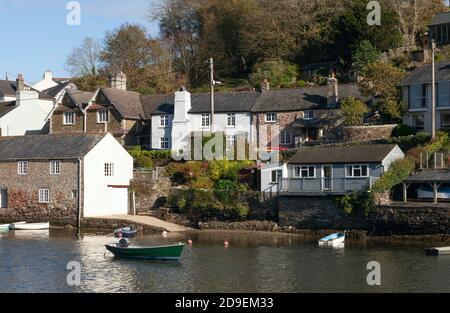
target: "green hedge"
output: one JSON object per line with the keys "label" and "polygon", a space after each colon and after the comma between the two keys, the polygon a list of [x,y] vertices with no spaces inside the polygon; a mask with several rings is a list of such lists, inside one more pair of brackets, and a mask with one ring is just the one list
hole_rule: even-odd
{"label": "green hedge", "polygon": [[389,191],[398,184],[402,183],[405,179],[411,175],[415,168],[415,161],[410,158],[406,158],[397,161],[392,164],[390,169],[373,185],[371,191],[377,193]]}

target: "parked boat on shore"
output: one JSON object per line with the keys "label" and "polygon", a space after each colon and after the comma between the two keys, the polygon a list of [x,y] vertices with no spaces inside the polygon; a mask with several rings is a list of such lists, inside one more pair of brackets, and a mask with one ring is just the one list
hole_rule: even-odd
{"label": "parked boat on shore", "polygon": [[45,230],[50,228],[50,226],[49,222],[44,222],[46,223],[17,223],[11,224],[11,229],[16,230]]}
{"label": "parked boat on shore", "polygon": [[324,245],[331,246],[342,246],[345,242],[346,233],[334,233],[319,240],[319,246],[326,246]]}
{"label": "parked boat on shore", "polygon": [[135,246],[127,247],[120,244],[109,244],[105,245],[106,249],[112,253],[115,257],[124,258],[136,259],[157,260],[176,260],[180,259],[184,248],[184,244],[180,243],[172,245],[155,246],[141,247]]}

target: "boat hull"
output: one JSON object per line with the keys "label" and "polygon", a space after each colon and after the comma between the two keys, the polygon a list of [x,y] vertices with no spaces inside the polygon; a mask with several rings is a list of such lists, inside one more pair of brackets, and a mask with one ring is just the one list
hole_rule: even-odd
{"label": "boat hull", "polygon": [[31,224],[26,223],[24,224],[15,224],[11,225],[13,230],[45,230],[49,229],[50,226],[49,223],[29,223]]}
{"label": "boat hull", "polygon": [[320,240],[319,241],[319,245],[322,246],[328,245],[333,246],[339,246],[344,244],[345,242],[345,234],[336,233],[329,236],[325,237]]}
{"label": "boat hull", "polygon": [[184,248],[184,244],[171,245],[167,246],[145,247],[131,247],[125,248],[119,247],[115,244],[105,244],[106,249],[112,253],[115,257],[124,258],[135,259],[158,260],[176,260],[180,259]]}

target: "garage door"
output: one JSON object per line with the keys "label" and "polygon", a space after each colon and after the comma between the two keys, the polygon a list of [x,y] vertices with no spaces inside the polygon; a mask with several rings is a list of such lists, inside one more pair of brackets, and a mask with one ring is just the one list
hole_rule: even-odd
{"label": "garage door", "polygon": [[128,189],[126,188],[111,188],[112,198],[111,196],[112,202],[112,210],[111,214],[128,214]]}

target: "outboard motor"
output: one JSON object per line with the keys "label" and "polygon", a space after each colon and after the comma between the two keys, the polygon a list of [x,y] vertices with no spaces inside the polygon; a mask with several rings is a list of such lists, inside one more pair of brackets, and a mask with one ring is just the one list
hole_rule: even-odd
{"label": "outboard motor", "polygon": [[124,238],[120,239],[120,240],[118,244],[119,247],[124,248],[128,248],[130,244],[130,241],[128,239]]}

